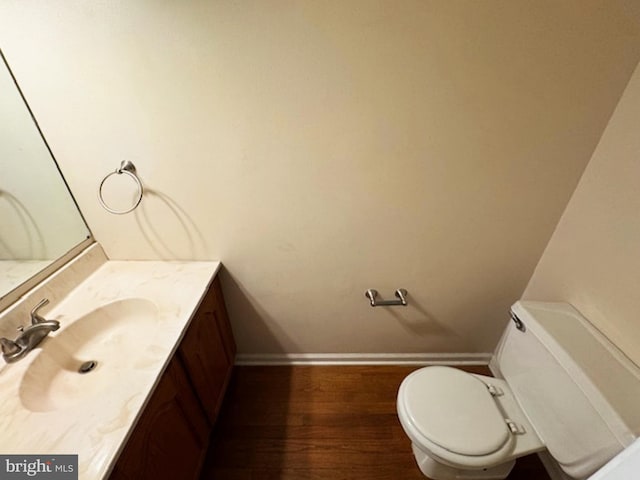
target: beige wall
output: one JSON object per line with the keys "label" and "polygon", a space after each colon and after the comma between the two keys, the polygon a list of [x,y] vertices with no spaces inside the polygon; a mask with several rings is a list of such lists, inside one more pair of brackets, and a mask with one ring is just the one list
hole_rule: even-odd
{"label": "beige wall", "polygon": [[[112,258],[221,258],[227,267],[226,292],[241,352],[491,352],[503,327],[509,304],[519,298],[640,56],[639,13],[634,1],[377,1],[373,0],[289,1],[3,1],[0,10],[0,39],[95,235]],[[96,199],[97,184],[125,158],[135,162],[149,190],[137,214],[117,218],[102,211]],[[409,289],[409,309],[370,309],[362,292],[375,287],[387,298],[398,286]]]}
{"label": "beige wall", "polygon": [[569,301],[621,348],[636,363],[640,365],[640,137],[638,129],[640,122],[640,68],[637,68],[565,212],[525,292],[525,298]]}

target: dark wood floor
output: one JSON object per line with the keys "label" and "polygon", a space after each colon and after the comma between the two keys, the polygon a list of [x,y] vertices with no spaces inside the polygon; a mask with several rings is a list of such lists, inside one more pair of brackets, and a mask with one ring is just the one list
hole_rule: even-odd
{"label": "dark wood floor", "polygon": [[[396,415],[396,393],[402,379],[416,367],[363,366],[347,367],[324,366],[296,367],[236,367],[220,417],[213,433],[201,480],[426,480],[415,464],[408,439],[402,430]],[[535,455],[518,460],[509,480],[541,480],[549,478]],[[468,370],[488,375],[486,367],[473,367]]]}

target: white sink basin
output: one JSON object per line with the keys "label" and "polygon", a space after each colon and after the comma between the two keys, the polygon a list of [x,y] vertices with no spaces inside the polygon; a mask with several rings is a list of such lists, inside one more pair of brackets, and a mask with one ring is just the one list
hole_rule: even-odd
{"label": "white sink basin", "polygon": [[[30,411],[45,412],[71,407],[103,392],[108,395],[107,390],[131,369],[144,369],[146,364],[150,362],[151,344],[157,328],[158,307],[151,301],[143,298],[127,298],[104,305],[65,325],[61,319],[61,330],[51,335],[40,344],[40,350],[29,353],[36,356],[23,375],[19,389],[19,395],[22,405]],[[89,367],[95,362],[95,366],[85,373],[80,373],[81,366]]]}

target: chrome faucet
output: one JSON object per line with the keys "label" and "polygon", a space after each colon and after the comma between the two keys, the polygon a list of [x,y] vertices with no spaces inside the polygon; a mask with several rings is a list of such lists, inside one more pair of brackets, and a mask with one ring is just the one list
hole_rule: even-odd
{"label": "chrome faucet", "polygon": [[20,326],[18,330],[20,334],[15,341],[10,340],[4,337],[0,338],[0,344],[4,360],[8,363],[12,363],[17,361],[22,358],[40,343],[50,332],[58,330],[60,326],[59,322],[55,320],[47,320],[38,314],[38,310],[49,303],[49,299],[43,299],[30,311],[31,324],[27,327]]}

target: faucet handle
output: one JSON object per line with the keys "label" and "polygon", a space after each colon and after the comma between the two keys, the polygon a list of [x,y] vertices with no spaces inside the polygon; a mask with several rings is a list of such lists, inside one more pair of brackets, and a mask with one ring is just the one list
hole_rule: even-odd
{"label": "faucet handle", "polygon": [[15,342],[6,338],[2,337],[0,339],[0,343],[3,355],[7,356],[8,355],[13,355],[17,353],[21,350],[20,346]]}
{"label": "faucet handle", "polygon": [[38,314],[38,310],[43,307],[49,303],[49,300],[46,298],[42,300],[30,311],[31,320],[32,324],[34,324],[45,321],[43,317]]}

